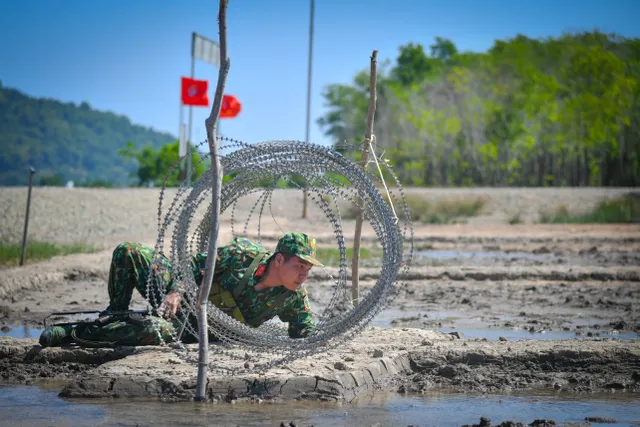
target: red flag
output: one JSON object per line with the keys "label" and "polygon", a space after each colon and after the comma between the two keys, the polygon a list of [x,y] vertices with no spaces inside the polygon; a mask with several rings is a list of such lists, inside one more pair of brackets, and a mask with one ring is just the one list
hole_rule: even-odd
{"label": "red flag", "polygon": [[241,109],[241,104],[235,96],[229,95],[224,95],[223,97],[221,109],[220,114],[220,118],[234,118],[240,113]]}
{"label": "red flag", "polygon": [[208,106],[209,102],[207,95],[208,81],[204,80],[198,80],[182,77],[182,95],[181,97],[183,105],[198,106]]}

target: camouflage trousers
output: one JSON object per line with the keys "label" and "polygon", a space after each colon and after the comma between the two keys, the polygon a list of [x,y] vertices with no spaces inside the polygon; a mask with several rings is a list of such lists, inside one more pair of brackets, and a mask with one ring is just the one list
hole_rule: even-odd
{"label": "camouflage trousers", "polygon": [[[108,291],[110,302],[107,311],[119,311],[128,310],[135,289],[150,303],[153,308],[157,308],[162,303],[164,294],[173,288],[172,267],[169,260],[163,256],[154,261],[154,249],[140,243],[126,242],[118,245],[113,252],[108,280]],[[176,329],[182,320],[179,313],[175,321],[170,321],[160,317],[152,316],[145,317],[143,321],[130,319],[125,316],[104,325],[92,325],[78,328],[76,333],[80,345],[82,341],[108,343],[119,345],[161,345],[161,337],[164,342],[171,342]],[[195,342],[195,337],[185,332],[182,342]],[[148,287],[149,272],[153,262],[154,273],[151,283]],[[197,332],[197,322],[193,323],[195,319],[189,319]]]}
{"label": "camouflage trousers", "polygon": [[103,325],[80,325],[76,326],[73,341],[82,346],[97,346],[101,347],[105,346],[122,345],[132,346],[151,345],[159,345],[163,342],[168,343],[173,341],[174,325],[170,322],[159,317],[149,316],[134,322],[124,316],[117,318]]}

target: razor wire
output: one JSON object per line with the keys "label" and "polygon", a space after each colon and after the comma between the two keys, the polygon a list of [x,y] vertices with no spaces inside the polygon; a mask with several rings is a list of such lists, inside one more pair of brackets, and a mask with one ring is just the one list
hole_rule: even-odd
{"label": "razor wire", "polygon": [[[254,328],[241,323],[212,304],[207,304],[209,331],[221,340],[210,345],[210,350],[234,357],[238,355],[225,350],[241,348],[247,352],[274,356],[252,370],[264,370],[281,363],[325,351],[355,337],[377,314],[388,306],[405,284],[399,280],[399,275],[407,273],[413,256],[413,228],[409,210],[402,186],[387,162],[377,159],[373,145],[370,153],[377,164],[376,172],[370,173],[332,148],[298,141],[272,141],[250,144],[223,137],[217,137],[221,152],[230,151],[227,155],[219,154],[225,178],[221,188],[220,216],[230,210],[232,237],[247,236],[253,219],[257,221],[256,233],[258,242],[262,241],[262,224],[267,211],[281,233],[306,230],[283,230],[273,212],[273,196],[284,185],[305,192],[310,200],[324,215],[333,234],[339,255],[338,275],[328,274],[334,289],[329,303],[317,317],[315,330],[303,338],[290,338],[283,324],[268,322]],[[196,320],[198,287],[191,264],[194,252],[206,252],[210,230],[212,169],[208,169],[192,187],[180,186],[167,209],[163,211],[169,177],[179,165],[179,161],[168,174],[160,194],[158,206],[158,235],[147,285],[148,301],[162,301],[166,292],[154,285],[158,277],[169,274],[180,279],[183,295],[180,316],[173,334],[174,348],[181,350],[184,357],[193,359],[181,341],[185,333],[198,337]],[[361,208],[382,249],[382,258],[378,278],[368,292],[361,292],[360,302],[354,306],[348,296],[347,248],[341,211]],[[239,199],[252,196],[256,198],[243,222],[242,233],[236,228]],[[200,153],[200,160],[197,164],[210,161],[210,154]],[[169,254],[163,250],[171,228]],[[163,259],[169,259],[173,271],[167,272]],[[376,184],[382,184],[386,192],[382,194]],[[210,366],[214,370],[225,370],[219,366]],[[164,343],[161,334],[157,331],[160,341]],[[227,242],[217,242],[219,248]]]}

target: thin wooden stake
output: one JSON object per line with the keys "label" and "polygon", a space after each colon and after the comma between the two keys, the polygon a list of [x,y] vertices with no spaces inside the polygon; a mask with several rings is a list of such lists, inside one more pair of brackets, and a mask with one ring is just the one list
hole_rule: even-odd
{"label": "thin wooden stake", "polygon": [[[377,64],[377,50],[373,50],[370,65],[370,94],[368,108],[367,124],[362,152],[362,166],[366,173],[368,160],[368,156],[371,149],[371,144],[376,106],[376,86]],[[359,267],[360,250],[362,227],[364,219],[364,213],[363,209],[359,209],[356,215],[356,221],[353,248],[352,269],[352,300],[355,307],[359,304],[359,275],[358,271]],[[361,206],[363,201],[359,200]]]}
{"label": "thin wooden stake", "polygon": [[226,12],[229,0],[220,0],[218,17],[220,46],[220,65],[216,90],[211,112],[205,123],[212,164],[212,200],[210,232],[206,264],[206,273],[199,290],[197,303],[198,309],[199,359],[195,401],[201,401],[206,400],[207,373],[209,360],[208,353],[208,332],[207,309],[208,298],[212,283],[217,251],[217,241],[219,229],[220,198],[223,172],[218,155],[218,145],[216,139],[216,133],[226,80],[230,67],[230,62],[227,52],[227,39]]}

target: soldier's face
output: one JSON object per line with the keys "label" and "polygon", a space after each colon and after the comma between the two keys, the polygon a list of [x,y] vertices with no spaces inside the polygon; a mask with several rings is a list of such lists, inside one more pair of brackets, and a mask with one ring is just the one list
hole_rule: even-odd
{"label": "soldier's face", "polygon": [[296,290],[307,280],[312,264],[296,256],[292,256],[287,262],[283,262],[280,266],[280,280],[287,289],[292,291]]}

